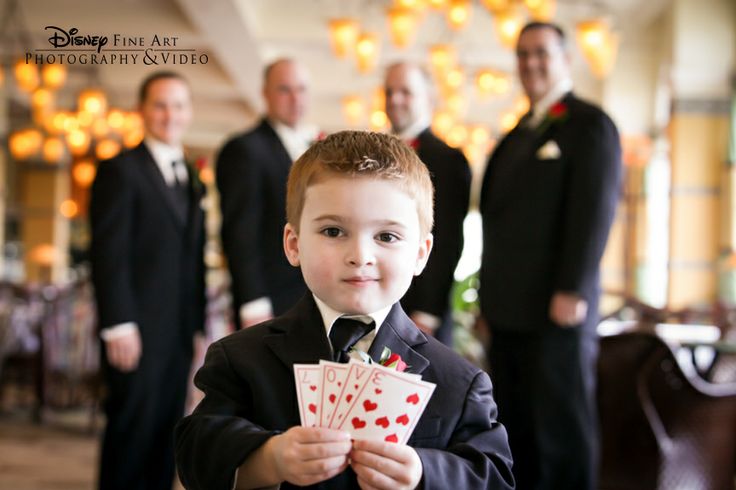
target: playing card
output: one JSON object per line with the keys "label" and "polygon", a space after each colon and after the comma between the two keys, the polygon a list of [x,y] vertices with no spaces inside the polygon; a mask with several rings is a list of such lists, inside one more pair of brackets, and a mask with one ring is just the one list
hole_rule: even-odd
{"label": "playing card", "polygon": [[307,427],[318,426],[318,419],[319,409],[321,402],[321,396],[322,370],[321,366],[313,364],[294,364],[294,370],[301,425]]}
{"label": "playing card", "polygon": [[331,420],[339,398],[344,386],[350,368],[349,364],[339,363],[321,360],[319,363],[322,369],[322,392],[319,415],[320,422],[318,425],[322,427],[328,427]]}
{"label": "playing card", "polygon": [[434,390],[435,385],[377,365],[373,365],[366,382],[353,403],[337,425],[337,428],[351,433],[355,439],[368,439],[392,442],[403,444],[407,441],[423,412]]}
{"label": "playing card", "polygon": [[368,380],[372,366],[352,359],[348,362],[349,370],[342,390],[339,394],[331,420],[328,421],[327,427],[336,428],[341,422],[346,413],[355,402],[356,398],[362,387]]}

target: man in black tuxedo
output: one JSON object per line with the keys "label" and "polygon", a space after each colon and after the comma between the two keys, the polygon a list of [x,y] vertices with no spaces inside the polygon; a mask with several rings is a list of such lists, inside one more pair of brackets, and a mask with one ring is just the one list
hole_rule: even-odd
{"label": "man in black tuxedo", "polygon": [[283,313],[301,297],[306,289],[299,270],[291,267],[282,252],[282,235],[286,219],[285,202],[287,177],[292,164],[307,148],[316,137],[316,131],[301,124],[307,108],[308,77],[305,69],[296,61],[289,59],[279,59],[268,66],[264,71],[263,94],[267,110],[266,115],[254,129],[230,139],[221,150],[217,159],[216,176],[222,214],[221,239],[231,277],[231,287],[236,324],[247,327]]}
{"label": "man in black tuxedo", "polygon": [[450,294],[454,279],[454,272],[463,248],[463,222],[468,210],[471,176],[467,160],[462,152],[447,145],[431,132],[430,126],[433,101],[432,84],[427,73],[418,66],[407,62],[402,62],[388,66],[385,76],[385,93],[386,113],[391,123],[393,132],[415,150],[430,172],[435,191],[435,224],[432,232],[434,236],[434,248],[423,274],[415,277],[409,290],[401,300],[402,306],[419,328],[426,334],[432,335],[448,346],[452,346],[452,314],[450,302]]}
{"label": "man in black tuxedo", "polygon": [[100,489],[171,489],[174,475],[173,427],[183,414],[193,350],[193,335],[203,330],[205,303],[203,250],[204,244],[204,218],[200,203],[203,188],[195,172],[190,171],[183,159],[182,137],[192,118],[190,89],[186,81],[174,72],[156,72],[145,80],[140,88],[139,107],[146,131],[144,142],[108,161],[101,162],[92,189],[90,208],[92,237],[90,254],[101,336],[103,340],[102,363],[108,394],[105,406],[107,424],[102,444],[99,483]]}
{"label": "man in black tuxedo", "polygon": [[598,452],[595,403],[595,368],[598,347],[596,331],[599,290],[599,264],[617,205],[621,168],[621,153],[618,131],[604,111],[573,96],[564,34],[555,24],[531,23],[521,31],[517,46],[518,69],[522,85],[531,102],[531,111],[498,145],[488,162],[481,193],[484,245],[481,269],[480,310],[492,334],[489,360],[501,421],[507,426],[514,460],[514,472],[520,489],[595,489]]}

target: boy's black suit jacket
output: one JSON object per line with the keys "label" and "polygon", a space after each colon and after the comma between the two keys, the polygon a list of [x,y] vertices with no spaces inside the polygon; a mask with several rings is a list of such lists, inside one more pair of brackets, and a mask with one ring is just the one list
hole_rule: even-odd
{"label": "boy's black suit jacket", "polygon": [[[294,363],[316,363],[321,359],[331,359],[331,354],[322,319],[311,295],[307,295],[288,313],[271,321],[233,334],[213,344],[208,351],[205,363],[195,377],[195,384],[205,392],[205,397],[192,414],[181,421],[176,430],[177,462],[182,481],[187,489],[230,490],[237,467],[270,437],[300,423],[293,371]],[[400,355],[409,366],[409,372],[421,374],[424,380],[435,383],[437,387],[409,442],[417,450],[424,469],[423,488],[447,489],[512,488],[511,457],[504,427],[496,422],[497,409],[493,400],[491,383],[486,373],[475,367],[435,340],[424,336],[396,303],[380,328],[369,354],[376,360],[385,346]],[[349,468],[344,473],[313,487],[327,489],[357,488],[356,476]],[[294,488],[285,482],[280,488]]]}
{"label": "boy's black suit jacket", "polygon": [[233,304],[237,312],[243,304],[261,297],[269,297],[276,315],[283,313],[293,306],[306,291],[300,270],[289,265],[283,251],[283,230],[286,223],[286,184],[292,161],[285,147],[265,117],[254,129],[230,139],[224,146],[217,157],[216,178],[222,216],[221,239],[232,281]]}

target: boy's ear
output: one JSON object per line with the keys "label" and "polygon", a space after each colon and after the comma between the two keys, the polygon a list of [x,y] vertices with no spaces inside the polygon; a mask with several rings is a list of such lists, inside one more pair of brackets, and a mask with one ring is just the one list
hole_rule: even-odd
{"label": "boy's ear", "polygon": [[292,266],[297,267],[300,265],[299,256],[298,234],[294,228],[290,223],[287,223],[284,228],[283,243],[285,254],[289,262]]}
{"label": "boy's ear", "polygon": [[432,233],[428,233],[420,242],[414,273],[415,276],[419,275],[423,270],[427,262],[433,246],[433,237]]}

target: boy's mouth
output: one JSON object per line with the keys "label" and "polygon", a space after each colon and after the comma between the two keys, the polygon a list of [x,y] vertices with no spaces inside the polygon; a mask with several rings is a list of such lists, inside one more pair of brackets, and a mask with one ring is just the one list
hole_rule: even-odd
{"label": "boy's mouth", "polygon": [[367,285],[378,281],[378,279],[373,277],[365,276],[353,276],[342,280],[345,282],[352,285],[358,286]]}

